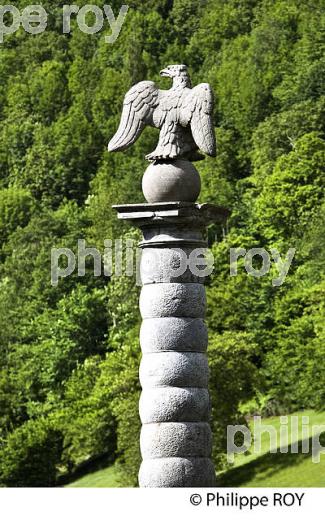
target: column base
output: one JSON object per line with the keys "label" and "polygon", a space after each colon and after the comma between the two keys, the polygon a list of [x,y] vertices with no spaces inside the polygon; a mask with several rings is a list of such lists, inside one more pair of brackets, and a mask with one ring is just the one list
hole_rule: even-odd
{"label": "column base", "polygon": [[161,458],[144,460],[141,465],[139,475],[139,483],[140,487],[165,487],[216,487],[216,479],[214,467],[212,461],[208,458],[182,458],[175,457],[171,458]]}

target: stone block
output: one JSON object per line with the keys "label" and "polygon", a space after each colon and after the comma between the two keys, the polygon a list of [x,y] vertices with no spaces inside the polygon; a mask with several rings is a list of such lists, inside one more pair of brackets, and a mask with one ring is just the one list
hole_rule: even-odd
{"label": "stone block", "polygon": [[202,255],[198,261],[199,252],[203,253],[204,249],[200,248],[180,247],[158,248],[146,248],[142,251],[140,269],[141,281],[143,285],[158,283],[199,283],[203,284],[205,281],[204,271],[203,270],[205,266],[200,266]]}
{"label": "stone block", "polygon": [[146,389],[142,391],[139,404],[139,411],[142,424],[157,422],[204,422],[209,420],[210,410],[210,403],[208,389],[197,388],[159,387],[159,388]]}
{"label": "stone block", "polygon": [[210,427],[207,423],[201,422],[196,423],[190,422],[188,423],[155,423],[143,425],[141,431],[140,442],[142,458],[146,459],[166,457],[209,457],[211,453],[212,442],[211,441],[212,436]]}
{"label": "stone block", "polygon": [[163,283],[159,284],[145,285],[142,289],[140,297],[140,310],[142,319],[162,317],[181,317],[204,318],[205,314],[206,302],[205,288],[202,284],[194,283]]}
{"label": "stone block", "polygon": [[216,487],[216,480],[214,467],[212,461],[208,458],[160,458],[144,460],[141,465],[139,475],[139,483],[140,487]]}
{"label": "stone block", "polygon": [[185,352],[161,352],[155,353],[145,354],[142,358],[140,366],[140,382],[143,389],[162,386],[191,387],[207,387],[209,373],[207,357],[205,353]]}
{"label": "stone block", "polygon": [[182,351],[205,352],[208,344],[208,334],[206,325],[202,319],[192,318],[166,317],[160,318],[145,319],[142,323],[140,334],[140,342],[143,353],[162,351]]}

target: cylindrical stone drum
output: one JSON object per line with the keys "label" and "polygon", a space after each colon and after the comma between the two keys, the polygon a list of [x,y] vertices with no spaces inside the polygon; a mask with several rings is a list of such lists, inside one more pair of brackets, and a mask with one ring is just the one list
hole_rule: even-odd
{"label": "cylindrical stone drum", "polygon": [[209,373],[206,352],[208,341],[207,329],[204,321],[206,305],[204,278],[197,269],[193,269],[190,260],[191,253],[204,244],[201,232],[196,229],[191,231],[188,227],[179,229],[175,224],[172,228],[146,229],[144,233],[143,249],[140,269],[143,286],[140,298],[140,312],[143,320],[140,337],[142,356],[140,375],[142,390],[139,407],[142,428],[140,441],[142,458],[139,479],[139,487],[208,487],[216,485],[214,465],[211,460],[211,430],[209,425],[210,405],[208,389],[208,377]]}
{"label": "cylindrical stone drum", "polygon": [[[216,485],[215,471],[211,458],[211,430],[209,425],[210,405],[208,389],[208,366],[206,354],[208,343],[208,336],[205,322],[206,298],[204,284],[205,279],[212,271],[209,259],[203,260],[207,245],[203,237],[207,226],[211,223],[223,223],[229,214],[227,209],[208,204],[198,204],[193,202],[195,194],[183,196],[183,183],[171,178],[168,190],[169,198],[177,183],[177,197],[164,203],[165,198],[157,200],[156,193],[146,191],[152,203],[115,206],[120,219],[127,221],[141,230],[143,234],[141,263],[140,267],[142,286],[140,309],[143,321],[140,336],[142,355],[140,378],[142,389],[139,408],[142,428],[140,441],[142,460],[139,476],[139,487],[211,487]],[[152,178],[152,187],[156,186],[156,178]],[[166,176],[163,180],[161,186],[165,189]]]}

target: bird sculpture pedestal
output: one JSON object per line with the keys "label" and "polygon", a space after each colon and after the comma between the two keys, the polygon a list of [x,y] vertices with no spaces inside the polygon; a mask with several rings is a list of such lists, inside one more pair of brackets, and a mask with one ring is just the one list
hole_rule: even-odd
{"label": "bird sculpture pedestal", "polygon": [[174,64],[163,69],[159,74],[173,81],[170,90],[160,90],[153,81],[142,81],[132,87],[125,96],[119,128],[107,147],[110,152],[123,151],[133,144],[147,125],[160,129],[159,140],[154,151],[145,157],[152,163],[144,174],[143,192],[148,204],[116,206],[120,218],[129,221],[143,232],[141,272],[143,286],[140,301],[140,309],[143,320],[141,335],[142,360],[140,370],[140,379],[143,391],[140,402],[142,463],[139,476],[140,487],[198,487],[215,485],[215,472],[211,459],[211,431],[208,423],[210,406],[208,393],[207,330],[204,322],[206,303],[204,280],[207,271],[202,263],[206,244],[204,237],[207,224],[226,219],[227,211],[213,206],[196,204],[201,185],[199,173],[191,162],[203,158],[202,153],[216,157],[216,144],[213,113],[213,93],[209,84],[203,83],[193,88],[187,67],[183,64]]}
{"label": "bird sculpture pedestal", "polygon": [[201,188],[201,181],[199,173],[192,163],[183,159],[179,159],[174,161],[156,162],[151,164],[145,172],[142,182],[142,188],[145,198],[149,203],[162,202],[176,202],[180,200],[187,202],[195,202],[200,194]]}
{"label": "bird sculpture pedestal", "polygon": [[209,423],[210,405],[208,389],[208,365],[206,352],[208,343],[208,335],[205,323],[206,299],[204,281],[209,266],[202,259],[207,247],[204,237],[207,224],[224,221],[228,214],[227,210],[212,205],[173,201],[119,206],[114,206],[120,219],[126,220],[142,230],[143,235],[140,271],[143,285],[140,300],[140,310],[143,321],[140,340],[142,352],[140,379],[142,390],[139,407],[142,426],[140,441],[142,460],[139,476],[139,487],[211,487],[216,485],[214,466],[210,458],[212,442]]}

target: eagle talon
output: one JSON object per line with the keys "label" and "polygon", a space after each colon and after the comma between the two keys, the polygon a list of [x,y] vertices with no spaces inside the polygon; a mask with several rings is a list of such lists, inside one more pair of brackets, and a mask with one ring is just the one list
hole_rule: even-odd
{"label": "eagle talon", "polygon": [[154,162],[159,160],[159,156],[158,158],[157,155],[153,152],[154,153],[147,154],[145,157],[148,161],[153,162]]}

